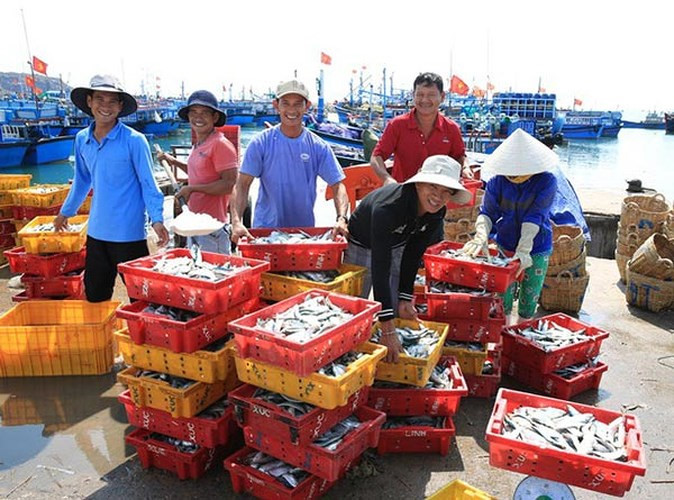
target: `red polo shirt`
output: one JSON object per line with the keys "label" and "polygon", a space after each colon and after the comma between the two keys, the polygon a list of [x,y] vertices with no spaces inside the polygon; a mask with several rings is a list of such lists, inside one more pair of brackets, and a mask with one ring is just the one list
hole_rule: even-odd
{"label": "red polo shirt", "polygon": [[408,113],[392,119],[387,125],[382,135],[373,151],[373,155],[379,156],[386,160],[394,153],[394,162],[392,176],[397,182],[403,182],[416,174],[425,159],[433,155],[447,155],[457,160],[465,155],[465,147],[459,127],[456,123],[439,113],[434,128],[429,137],[425,139],[414,117],[415,109]]}

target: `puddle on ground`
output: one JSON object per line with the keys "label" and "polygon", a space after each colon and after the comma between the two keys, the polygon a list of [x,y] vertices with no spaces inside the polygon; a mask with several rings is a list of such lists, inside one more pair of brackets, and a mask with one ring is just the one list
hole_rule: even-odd
{"label": "puddle on ground", "polygon": [[124,430],[127,426],[124,408],[115,398],[123,388],[115,383],[115,373],[102,376],[12,378],[0,379],[0,473],[27,468],[54,467],[99,476],[104,474],[125,460]]}

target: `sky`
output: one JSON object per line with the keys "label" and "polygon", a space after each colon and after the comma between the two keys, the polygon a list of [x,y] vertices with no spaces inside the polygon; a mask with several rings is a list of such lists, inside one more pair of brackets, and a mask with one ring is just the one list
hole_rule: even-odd
{"label": "sky", "polygon": [[[72,86],[86,84],[94,73],[115,73],[132,93],[154,89],[158,80],[161,96],[179,96],[184,82],[185,95],[202,87],[226,99],[222,87],[232,85],[234,98],[240,97],[242,88],[260,95],[296,74],[316,96],[316,79],[323,68],[325,97],[329,102],[347,97],[352,76],[357,84],[361,71],[366,82],[379,89],[385,68],[388,88],[392,76],[394,88],[410,88],[417,73],[432,70],[447,79],[453,73],[469,84],[485,88],[488,76],[497,91],[536,92],[539,84],[548,92],[557,94],[558,107],[570,107],[575,97],[583,102],[582,109],[624,110],[627,114],[674,110],[674,65],[670,64],[671,17],[661,1],[643,0],[619,8],[624,2],[566,0],[562,2],[489,0],[456,2],[451,0],[410,2],[352,0],[283,2],[262,0],[208,2],[197,0],[178,3],[179,8],[166,7],[173,2],[144,0],[105,2],[65,0],[3,0],[0,4],[0,71],[27,71],[28,49],[20,12],[23,8],[31,54],[48,63],[48,75],[59,76]],[[332,57],[332,65],[320,65],[321,51]]]}

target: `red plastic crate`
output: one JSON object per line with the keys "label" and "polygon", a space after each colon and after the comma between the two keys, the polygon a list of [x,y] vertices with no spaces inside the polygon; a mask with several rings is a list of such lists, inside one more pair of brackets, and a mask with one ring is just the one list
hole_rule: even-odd
{"label": "red plastic crate", "polygon": [[[427,316],[437,321],[460,319],[484,320],[503,315],[503,302],[502,298],[493,293],[482,295],[475,295],[468,293],[455,292],[447,293],[437,293],[430,291],[427,284],[423,295],[428,308]],[[420,301],[424,301],[424,299],[420,297]]]}
{"label": "red plastic crate", "polygon": [[78,273],[68,276],[59,276],[48,278],[26,275],[21,276],[21,281],[25,287],[26,296],[30,299],[43,298],[61,298],[63,297],[84,299],[84,272],[83,270]]}
{"label": "red plastic crate", "polygon": [[4,234],[0,234],[0,248],[12,248],[15,246],[16,240],[16,234],[17,233],[13,232],[12,233]]}
{"label": "red plastic crate", "polygon": [[450,366],[450,378],[453,388],[447,389],[409,387],[409,389],[398,389],[371,387],[367,405],[375,409],[384,412],[390,416],[411,416],[418,415],[441,416],[453,416],[458,410],[460,399],[468,394],[468,388],[461,372],[459,364],[454,357],[448,356],[441,358],[439,365]]}
{"label": "red plastic crate", "polygon": [[[635,475],[645,475],[646,470],[644,449],[640,425],[636,417],[631,415],[624,415],[626,431],[626,442],[628,462],[613,461],[546,447],[506,437],[501,434],[504,416],[520,406],[541,407],[552,407],[566,410],[570,402],[562,400],[504,389],[500,389],[486,431],[486,439],[489,443],[490,465],[525,474],[552,480],[615,496],[622,496],[631,488]],[[573,402],[572,406],[582,413],[591,413],[600,421],[607,424],[619,417],[622,413]]]}
{"label": "red plastic crate", "polygon": [[[229,323],[229,328],[234,334],[239,357],[250,358],[283,368],[301,376],[307,376],[370,338],[374,316],[381,308],[381,303],[356,297],[314,289],[294,296]],[[328,298],[335,305],[353,314],[351,319],[304,343],[290,341],[280,335],[256,327],[258,318],[269,318],[302,302],[309,296],[321,295]]]}
{"label": "red plastic crate", "polygon": [[55,277],[73,271],[84,268],[86,255],[86,248],[82,248],[79,252],[53,254],[49,255],[31,254],[26,252],[24,247],[17,247],[10,250],[6,250],[4,254],[7,258],[9,263],[10,269],[13,273],[21,273],[48,278]]}
{"label": "red plastic crate", "polygon": [[[556,313],[520,323],[506,328],[502,329],[503,349],[503,355],[519,365],[527,365],[542,374],[551,373],[560,368],[582,362],[586,362],[595,357],[599,354],[602,341],[608,337],[609,333],[602,329],[582,322],[563,313]],[[552,350],[547,352],[532,341],[520,335],[511,332],[511,330],[524,329],[543,320],[550,320],[563,327],[572,330],[578,330],[584,327],[587,340]]]}
{"label": "red plastic crate", "polygon": [[[504,293],[511,284],[517,281],[516,276],[519,266],[519,261],[514,261],[503,267],[499,267],[485,263],[460,260],[440,255],[443,250],[450,249],[459,249],[463,247],[463,243],[443,241],[428,248],[423,257],[427,280],[436,280],[478,289],[483,289],[490,292]],[[490,249],[491,255],[497,256],[498,251]]]}
{"label": "red plastic crate", "polygon": [[237,493],[249,493],[257,498],[268,500],[313,500],[321,497],[336,483],[312,475],[305,479],[293,489],[287,487],[268,474],[263,473],[252,467],[243,464],[239,461],[256,450],[245,447],[224,460],[224,466],[229,471],[233,489]]}
{"label": "red plastic crate", "polygon": [[269,269],[269,263],[228,255],[206,252],[202,252],[203,261],[215,264],[222,264],[229,262],[237,266],[248,265],[249,267],[233,274],[222,280],[215,282],[183,277],[171,276],[151,270],[156,261],[162,258],[189,257],[191,252],[187,249],[178,248],[166,251],[157,255],[144,257],[118,265],[118,270],[124,277],[128,295],[132,298],[209,314],[222,312],[259,295],[261,274]]}
{"label": "red plastic crate", "polygon": [[27,301],[32,300],[83,300],[83,297],[78,296],[56,297],[42,297],[44,298],[32,297],[34,298],[29,297],[26,290],[12,296],[11,299],[14,302],[18,303]]}
{"label": "red plastic crate", "polygon": [[477,190],[482,187],[482,181],[478,179],[473,179],[461,178],[460,181],[464,188],[468,190],[471,194],[471,198],[470,201],[464,204],[460,204],[449,202],[446,205],[447,209],[449,210],[458,208],[474,206],[475,205],[476,197]]}
{"label": "red plastic crate", "polygon": [[[260,244],[243,239],[237,244],[242,256],[270,262],[271,271],[283,271],[336,270],[342,263],[343,253],[348,244],[342,237],[334,241],[324,241],[312,243],[282,244]],[[304,232],[310,236],[321,235],[333,228],[300,227],[302,228],[257,228],[248,230],[253,237],[266,237],[273,231],[282,231],[288,233]]]}
{"label": "red plastic crate", "polygon": [[439,319],[426,315],[420,314],[418,318],[425,320],[443,322],[448,324],[448,332],[446,340],[451,340],[467,342],[494,343],[499,343],[506,318],[501,310],[500,316],[484,320],[479,320],[467,318],[463,319]]}
{"label": "red plastic crate", "polygon": [[187,479],[198,479],[215,463],[219,462],[222,451],[220,448],[208,448],[200,447],[195,453],[182,453],[168,443],[151,438],[152,431],[144,429],[136,429],[125,437],[126,443],[136,448],[137,454],[143,468],[154,467],[172,472],[182,480]]}
{"label": "red plastic crate", "polygon": [[229,322],[256,310],[261,306],[259,299],[255,297],[222,313],[203,314],[186,322],[175,321],[163,316],[142,312],[150,303],[143,301],[137,301],[121,307],[117,310],[117,317],[127,321],[130,336],[134,343],[139,345],[146,344],[166,348],[177,353],[183,352],[191,353],[199,350],[216,340],[223,337],[228,333],[227,326]]}
{"label": "red plastic crate", "polygon": [[527,386],[552,397],[568,400],[574,396],[591,389],[597,389],[600,384],[603,373],[608,369],[608,365],[600,362],[594,367],[589,368],[569,379],[566,379],[554,373],[546,374],[542,374],[527,365],[519,364],[504,356],[502,359],[502,373],[507,375]]}
{"label": "red plastic crate", "polygon": [[48,207],[14,206],[12,208],[12,214],[14,219],[26,219],[30,220],[39,216],[54,216],[59,214],[62,204],[59,205]]}
{"label": "red plastic crate", "polygon": [[488,353],[487,360],[492,362],[494,369],[494,373],[486,375],[464,375],[469,392],[467,397],[475,397],[488,399],[494,397],[498,390],[501,382],[502,374],[502,357],[500,349],[490,349]]}
{"label": "red plastic crate", "polygon": [[418,426],[401,427],[394,429],[382,429],[377,449],[379,454],[394,453],[438,453],[444,456],[448,454],[452,438],[456,435],[456,430],[451,417],[445,417],[445,424],[444,428],[433,428]]}
{"label": "red plastic crate", "polygon": [[118,396],[118,401],[124,405],[129,423],[133,426],[195,443],[206,448],[214,448],[221,445],[226,445],[232,435],[238,433],[238,428],[234,419],[234,411],[231,405],[225,409],[223,416],[217,419],[202,418],[198,416],[187,418],[180,417],[176,418],[172,417],[170,413],[149,407],[140,407],[135,405],[130,396],[130,390],[126,390]]}
{"label": "red plastic crate", "polygon": [[228,393],[229,401],[233,404],[237,423],[242,427],[249,427],[253,429],[261,429],[295,445],[305,446],[310,444],[313,440],[353,413],[356,409],[367,402],[369,387],[365,386],[350,397],[346,405],[330,410],[323,409],[318,407],[304,415],[296,418],[276,405],[252,397],[258,388],[251,385],[246,384]]}
{"label": "red plastic crate", "polygon": [[361,406],[352,413],[361,420],[361,425],[346,436],[335,451],[331,451],[313,444],[304,446],[294,445],[266,429],[254,429],[250,427],[244,427],[244,438],[247,445],[277,458],[328,481],[335,481],[343,477],[356,459],[368,448],[377,446],[381,427],[386,418],[385,414],[365,406]]}

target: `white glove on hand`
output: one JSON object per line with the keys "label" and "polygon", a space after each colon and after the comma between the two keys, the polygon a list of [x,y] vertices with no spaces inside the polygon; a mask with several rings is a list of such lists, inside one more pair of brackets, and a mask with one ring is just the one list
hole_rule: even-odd
{"label": "white glove on hand", "polygon": [[475,235],[471,241],[469,241],[463,246],[462,251],[466,254],[474,257],[483,252],[488,256],[488,239],[492,226],[492,222],[490,218],[484,214],[480,214],[476,219],[475,228]]}
{"label": "white glove on hand", "polygon": [[518,279],[523,272],[533,264],[531,253],[533,246],[534,239],[540,230],[539,226],[532,223],[526,222],[521,225],[521,235],[513,259],[519,259],[520,265],[517,275]]}

